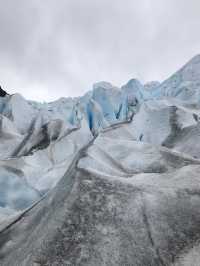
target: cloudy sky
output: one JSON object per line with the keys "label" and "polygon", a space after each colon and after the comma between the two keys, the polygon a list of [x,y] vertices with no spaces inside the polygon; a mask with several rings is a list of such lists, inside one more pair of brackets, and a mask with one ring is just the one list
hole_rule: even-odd
{"label": "cloudy sky", "polygon": [[89,90],[94,82],[105,80],[120,86],[132,78],[137,78],[144,82],[151,80],[164,80],[192,57],[200,52],[200,0],[194,0],[59,0],[48,0],[44,1],[38,0],[0,0],[0,83],[9,93],[20,92],[28,99],[47,100],[52,100],[62,96],[78,96]]}

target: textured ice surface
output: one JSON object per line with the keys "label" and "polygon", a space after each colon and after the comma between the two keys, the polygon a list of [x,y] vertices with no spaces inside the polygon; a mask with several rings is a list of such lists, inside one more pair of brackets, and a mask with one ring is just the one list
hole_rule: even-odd
{"label": "textured ice surface", "polygon": [[40,103],[28,101],[18,94],[0,97],[0,266],[53,265],[90,265],[140,265],[144,266],[155,265],[198,265],[199,258],[200,222],[200,178],[200,124],[199,120],[200,114],[199,97],[200,57],[197,56],[166,81],[162,83],[154,82],[143,85],[137,79],[132,79],[120,89],[106,82],[96,83],[91,91],[78,98],[62,98],[52,103]]}
{"label": "textured ice surface", "polygon": [[[21,216],[16,218],[12,226],[7,227],[5,223],[2,228],[0,242],[1,246],[0,255],[2,265],[15,265],[16,259],[18,264],[22,266],[38,264],[43,265],[142,265],[169,265],[180,260],[179,255],[183,257],[182,261],[186,261],[186,256],[191,256],[190,248],[199,238],[199,228],[200,216],[199,207],[200,201],[199,197],[200,183],[199,177],[200,169],[200,161],[181,153],[175,152],[167,148],[127,139],[125,133],[120,141],[113,139],[110,133],[113,129],[100,134],[96,139],[83,149],[81,149],[57,186],[39,203]],[[122,128],[129,124],[121,124],[115,131],[123,132]]]}
{"label": "textured ice surface", "polygon": [[153,95],[159,98],[164,97],[162,96],[169,97],[175,97],[182,100],[187,101],[191,101],[199,103],[200,97],[200,55],[197,55],[178,71],[165,81],[159,86],[154,91]]}

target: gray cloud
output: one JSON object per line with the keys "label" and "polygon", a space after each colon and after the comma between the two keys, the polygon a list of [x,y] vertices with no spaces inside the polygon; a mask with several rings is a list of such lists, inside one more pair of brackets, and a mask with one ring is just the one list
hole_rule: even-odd
{"label": "gray cloud", "polygon": [[154,79],[163,80],[175,71],[194,55],[200,52],[200,37],[199,33],[200,23],[200,18],[199,14],[200,6],[199,0],[128,0],[124,1],[120,0],[50,0],[46,1],[34,0],[4,1],[0,0],[0,79],[3,86],[10,92],[19,92],[27,97],[42,100],[51,100],[61,96],[77,96],[89,90],[95,81],[106,80],[120,86],[133,77],[138,78],[143,82]]}

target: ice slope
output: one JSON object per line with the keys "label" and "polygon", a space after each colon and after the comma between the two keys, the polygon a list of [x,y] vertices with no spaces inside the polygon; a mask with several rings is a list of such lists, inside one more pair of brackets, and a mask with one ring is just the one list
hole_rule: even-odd
{"label": "ice slope", "polygon": [[[200,156],[200,148],[199,144],[200,128],[199,120],[200,114],[199,109],[193,108],[187,105],[181,104],[180,101],[174,100],[150,100],[142,104],[140,109],[133,119],[132,123],[126,125],[126,130],[131,133],[132,139],[156,145],[161,145],[172,149],[178,151],[186,153],[194,157],[199,158]],[[112,133],[113,136],[113,130]]]}
{"label": "ice slope", "polygon": [[[54,132],[55,130],[59,130],[62,126],[62,121],[55,121],[55,120],[48,124],[46,133],[42,136],[34,135],[33,139],[29,138],[29,143],[25,143],[21,150],[13,157],[0,161],[0,167],[7,167],[5,168],[13,167],[13,171],[21,172],[24,180],[27,185],[34,188],[42,193],[43,193],[53,187],[62,176],[66,170],[77,151],[90,140],[92,136],[89,130],[85,127],[78,128],[64,129],[64,131]],[[37,142],[33,140],[37,138]],[[48,130],[50,131],[48,134]]]}
{"label": "ice slope", "polygon": [[105,132],[100,134],[93,144],[88,150],[88,156],[82,159],[79,163],[79,167],[94,173],[99,173],[100,175],[111,176],[115,175],[128,178],[138,173],[159,173],[170,172],[177,168],[180,168],[186,165],[190,164],[199,163],[199,161],[185,154],[169,150],[163,147],[151,145],[150,143],[140,142],[133,140],[126,139],[125,135],[123,139],[114,139],[109,135]]}
{"label": "ice slope", "polygon": [[[184,262],[186,255],[191,253],[191,248],[199,241],[200,233],[199,229],[200,215],[199,208],[200,200],[199,196],[200,184],[199,176],[200,170],[200,161],[181,153],[174,152],[169,149],[128,139],[124,136],[120,142],[114,139],[105,131],[78,152],[70,166],[57,186],[37,204],[14,219],[10,225],[4,223],[0,233],[0,260],[2,266],[15,265],[25,266],[30,265],[111,265],[171,265],[175,263]],[[121,124],[115,131],[127,126],[127,124]]]}
{"label": "ice slope", "polygon": [[180,131],[185,129],[191,126],[196,126],[198,122],[199,110],[194,110],[180,105],[174,101],[173,102],[166,100],[150,100],[143,103],[140,109],[134,118],[132,123],[129,125],[130,129],[136,140],[142,141],[154,144],[164,145],[165,142],[171,142],[173,138],[178,137]]}
{"label": "ice slope", "polygon": [[167,97],[175,97],[182,100],[186,101],[190,101],[199,103],[200,97],[200,55],[198,55],[193,58],[184,66],[178,71],[165,81],[153,91],[153,96],[158,98]]}
{"label": "ice slope", "polygon": [[[198,145],[194,142],[193,133],[198,139],[198,121],[199,111],[191,106],[175,99],[159,100],[152,99],[152,92],[160,86],[156,81],[143,86],[137,79],[133,79],[121,88],[113,87],[110,83],[102,82],[94,84],[92,91],[79,98],[61,98],[55,102],[47,103],[40,103],[28,101],[18,94],[10,95],[5,95],[5,97],[0,97],[0,139],[0,151],[1,167],[12,167],[18,171],[22,171],[24,177],[25,187],[29,189],[33,188],[42,194],[54,187],[66,170],[76,152],[92,137],[91,133],[96,137],[103,129],[114,138],[118,139],[127,138],[131,140],[140,141],[173,148],[176,150],[186,152],[192,156],[199,157]],[[133,119],[132,123],[125,126],[121,127],[119,123]],[[196,146],[192,149],[191,150],[191,146]],[[78,135],[77,139],[73,137]],[[32,202],[36,199],[33,197]]]}
{"label": "ice slope", "polygon": [[89,92],[79,98],[62,98],[52,103],[40,103],[28,101],[18,94],[0,96],[0,265],[60,265],[190,265],[192,254],[199,260],[198,252],[200,236],[199,229],[200,216],[199,209],[199,199],[200,183],[199,179],[200,163],[200,126],[199,85],[200,57],[196,56],[179,71],[163,83],[153,82],[144,85],[134,78],[119,89],[106,82],[96,83]]}
{"label": "ice slope", "polygon": [[[58,103],[40,104],[27,101],[20,95],[14,95],[4,98],[0,98],[0,101],[4,107],[0,116],[0,177],[1,189],[5,192],[0,194],[0,216],[7,212],[7,208],[16,211],[21,210],[30,205],[50,189],[55,186],[58,181],[63,175],[74,156],[82,146],[89,141],[92,137],[90,130],[84,117],[80,117],[78,111],[72,123],[68,122],[72,113],[74,112],[75,107],[72,100],[67,101],[63,99],[59,100]],[[13,204],[13,201],[18,201],[24,203],[19,206]],[[59,106],[64,105],[63,109]]]}

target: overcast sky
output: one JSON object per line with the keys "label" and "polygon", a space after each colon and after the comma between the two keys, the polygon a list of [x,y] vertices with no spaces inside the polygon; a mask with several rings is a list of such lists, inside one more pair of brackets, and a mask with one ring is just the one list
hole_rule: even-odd
{"label": "overcast sky", "polygon": [[48,0],[44,1],[38,0],[0,0],[0,84],[10,93],[19,92],[29,99],[46,100],[52,100],[62,96],[78,96],[89,90],[94,82],[105,80],[120,86],[132,78],[137,78],[144,82],[152,80],[164,80],[192,57],[200,52],[200,0]]}

